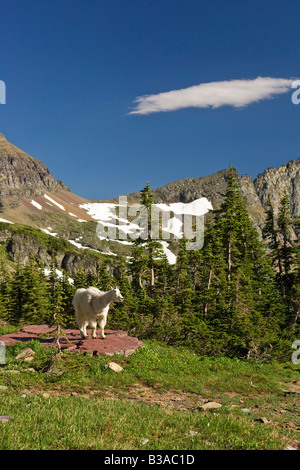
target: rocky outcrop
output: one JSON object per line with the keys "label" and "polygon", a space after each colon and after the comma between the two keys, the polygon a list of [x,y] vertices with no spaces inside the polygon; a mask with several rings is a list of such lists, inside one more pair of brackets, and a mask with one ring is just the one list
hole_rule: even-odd
{"label": "rocky outcrop", "polygon": [[[170,183],[157,189],[151,190],[154,196],[154,202],[159,203],[163,202],[167,203],[176,202],[182,202],[187,203],[205,196],[211,202],[214,209],[218,209],[223,201],[227,188],[227,182],[230,169],[224,169],[214,174],[202,177],[185,179]],[[241,187],[241,192],[246,202],[249,213],[255,225],[259,228],[263,226],[265,218],[265,212],[255,188],[252,178],[248,175],[240,176],[234,168],[237,180]],[[139,202],[140,198],[140,193],[132,193],[127,195],[128,203],[132,203]]]}
{"label": "rocky outcrop", "polygon": [[0,133],[0,208],[11,207],[17,207],[20,203],[21,199],[41,195],[44,190],[55,192],[59,189],[68,189],[61,181],[56,181],[44,163],[30,156],[7,141],[4,135]]}
{"label": "rocky outcrop", "polygon": [[[8,256],[16,262],[19,261],[23,266],[32,257],[40,262],[45,268],[50,269],[52,264],[52,257],[54,253],[57,268],[61,270],[66,270],[72,277],[80,268],[86,273],[91,272],[96,276],[103,262],[103,258],[95,255],[92,251],[86,250],[81,250],[66,242],[46,235],[44,239],[48,239],[48,243],[44,243],[32,234],[28,233],[24,230],[24,232],[15,233],[8,230],[0,230],[0,243],[5,249]],[[110,273],[114,275],[114,266],[109,266]]]}
{"label": "rocky outcrop", "polygon": [[[280,200],[283,196],[286,190],[291,200],[291,212],[293,217],[299,217],[300,213],[300,158],[296,161],[292,160],[285,165],[280,166],[278,169],[270,168],[260,175],[253,181],[249,175],[240,176],[236,170],[234,170],[239,184],[241,188],[241,192],[246,202],[249,214],[257,228],[261,229],[264,225],[268,198],[270,197],[276,212],[280,204]],[[218,209],[223,201],[226,192],[229,169],[225,169],[211,175],[197,178],[189,178],[170,183],[157,189],[151,190],[154,196],[154,203],[189,202],[202,197],[205,197],[211,202],[214,209]],[[132,193],[127,195],[128,203],[140,202],[140,193]]]}
{"label": "rocky outcrop", "polygon": [[[213,174],[203,177],[183,179],[173,182],[157,189],[151,190],[154,196],[154,203],[163,203],[182,202],[187,203],[202,197],[207,197],[211,202],[214,207],[219,207],[220,204],[226,191],[228,175],[229,175],[229,169],[225,169]],[[127,195],[129,203],[139,202],[140,198],[140,193],[138,192]],[[238,179],[240,175],[236,172]]]}
{"label": "rocky outcrop", "polygon": [[286,164],[276,168],[269,168],[262,173],[258,175],[254,182],[254,187],[257,194],[264,209],[266,209],[269,196],[273,206],[276,213],[280,204],[280,200],[283,196],[285,191],[288,195],[291,202],[291,212],[293,217],[300,217],[300,157],[297,161],[291,160]]}
{"label": "rocky outcrop", "polygon": [[[91,355],[103,355],[112,356],[116,354],[128,356],[132,355],[134,351],[144,347],[143,343],[136,338],[128,336],[127,332],[120,330],[105,330],[106,338],[105,340],[99,338],[99,331],[97,331],[97,339],[88,338],[83,340],[81,337],[78,329],[64,329],[65,336],[60,341],[62,349],[66,349],[72,352],[79,352],[88,353]],[[54,328],[50,328],[46,325],[31,325],[22,328],[20,331],[0,336],[0,340],[7,346],[20,342],[27,342],[31,340],[39,341],[45,347],[56,347],[55,332],[51,339],[51,332],[53,332]],[[50,337],[45,337],[42,335],[50,335]]]}

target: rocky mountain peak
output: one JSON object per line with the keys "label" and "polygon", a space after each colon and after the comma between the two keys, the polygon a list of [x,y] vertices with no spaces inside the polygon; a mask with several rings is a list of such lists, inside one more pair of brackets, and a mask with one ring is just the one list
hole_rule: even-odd
{"label": "rocky mountain peak", "polygon": [[0,132],[0,207],[17,207],[20,203],[21,199],[40,195],[44,191],[54,192],[62,188],[67,189],[62,182],[57,182],[44,163],[31,156],[8,142],[4,135]]}
{"label": "rocky mountain peak", "polygon": [[254,186],[263,207],[266,209],[269,196],[275,211],[275,213],[280,205],[280,200],[286,191],[291,201],[291,212],[294,217],[300,217],[300,158],[296,160],[291,160],[287,163],[277,168],[270,167],[260,174],[257,177],[254,181]]}

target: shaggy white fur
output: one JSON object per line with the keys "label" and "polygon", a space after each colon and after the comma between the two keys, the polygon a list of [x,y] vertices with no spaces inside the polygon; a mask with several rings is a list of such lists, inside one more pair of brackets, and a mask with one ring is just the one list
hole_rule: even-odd
{"label": "shaggy white fur", "polygon": [[79,328],[81,336],[84,339],[88,337],[86,330],[88,326],[92,328],[92,339],[96,338],[97,323],[99,325],[101,338],[105,339],[104,329],[106,325],[109,308],[111,302],[116,301],[120,302],[124,300],[118,288],[111,288],[108,292],[104,292],[94,287],[86,288],[80,288],[76,291],[72,302],[75,310],[77,324]]}

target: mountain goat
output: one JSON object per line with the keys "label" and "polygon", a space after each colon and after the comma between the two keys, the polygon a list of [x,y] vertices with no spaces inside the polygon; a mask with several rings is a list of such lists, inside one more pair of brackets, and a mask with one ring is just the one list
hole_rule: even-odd
{"label": "mountain goat", "polygon": [[92,328],[92,338],[95,339],[96,337],[97,324],[99,324],[100,330],[100,337],[105,339],[104,329],[107,321],[107,316],[109,308],[111,302],[116,301],[120,302],[124,300],[118,288],[111,288],[108,292],[104,292],[94,287],[86,288],[80,288],[76,290],[72,303],[75,310],[77,324],[79,328],[81,336],[84,339],[88,337],[86,330],[88,326]]}

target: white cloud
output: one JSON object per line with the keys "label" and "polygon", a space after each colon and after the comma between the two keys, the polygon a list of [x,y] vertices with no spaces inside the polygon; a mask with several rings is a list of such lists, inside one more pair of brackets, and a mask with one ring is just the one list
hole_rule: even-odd
{"label": "white cloud", "polygon": [[176,90],[157,94],[140,96],[135,99],[135,108],[128,114],[135,114],[144,115],[156,112],[174,111],[179,109],[191,107],[198,108],[218,108],[222,106],[232,106],[238,108],[246,106],[252,103],[267,99],[273,98],[277,95],[285,93],[291,90],[293,80],[289,79],[265,77],[258,77],[255,79],[241,79],[225,81],[204,83],[184,89]]}

